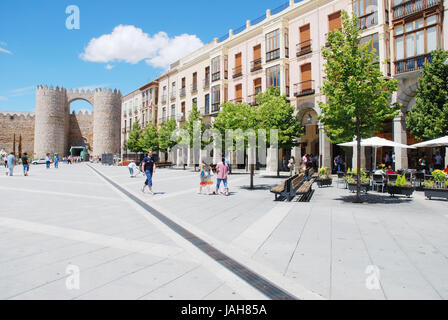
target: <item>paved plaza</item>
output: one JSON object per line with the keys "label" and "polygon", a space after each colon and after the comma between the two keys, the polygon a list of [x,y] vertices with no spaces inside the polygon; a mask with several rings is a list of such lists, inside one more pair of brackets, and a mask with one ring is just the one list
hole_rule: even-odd
{"label": "paved plaza", "polygon": [[[335,177],[332,187],[315,190],[310,202],[275,202],[269,188],[279,183],[281,178],[256,175],[255,180],[256,190],[248,190],[249,175],[241,171],[229,177],[231,196],[198,196],[199,174],[193,170],[159,169],[154,178],[155,195],[140,193],[144,177],[130,178],[127,168],[80,164],[47,170],[42,166],[32,166],[29,177],[23,177],[18,166],[14,177],[0,176],[0,299],[204,299],[219,300],[242,299],[268,299],[269,295],[258,289],[253,277],[241,278],[234,269],[225,266],[220,259],[205,253],[192,239],[196,237],[243,266],[243,273],[258,276],[297,299],[448,299],[448,201],[426,200],[421,192],[416,192],[412,198],[391,198],[385,194],[372,193],[367,204],[351,204],[349,191],[337,185]],[[186,237],[173,228],[173,222],[193,235]],[[148,205],[149,210],[139,204],[139,200]]]}

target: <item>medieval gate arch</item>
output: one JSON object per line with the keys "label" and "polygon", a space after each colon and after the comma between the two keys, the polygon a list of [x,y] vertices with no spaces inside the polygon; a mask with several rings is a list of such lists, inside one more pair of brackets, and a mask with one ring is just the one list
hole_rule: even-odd
{"label": "medieval gate arch", "polygon": [[116,89],[75,90],[56,87],[56,88],[38,85],[36,92],[35,133],[35,138],[34,151],[37,157],[42,157],[47,153],[56,153],[60,155],[67,155],[69,150],[70,120],[70,103],[76,100],[84,100],[91,104],[93,108],[93,140],[92,155],[97,156],[106,153],[120,153],[121,99],[121,92]]}

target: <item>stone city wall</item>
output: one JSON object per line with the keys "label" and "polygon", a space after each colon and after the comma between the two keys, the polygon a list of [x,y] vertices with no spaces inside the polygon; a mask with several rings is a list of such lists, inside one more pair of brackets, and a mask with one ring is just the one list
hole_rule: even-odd
{"label": "stone city wall", "polygon": [[16,152],[18,155],[19,140],[20,134],[22,138],[22,153],[26,152],[30,154],[34,153],[34,139],[35,121],[35,117],[33,113],[27,113],[13,112],[9,113],[5,112],[0,112],[0,150],[2,149],[9,153],[13,151],[13,141],[14,133],[16,136]]}

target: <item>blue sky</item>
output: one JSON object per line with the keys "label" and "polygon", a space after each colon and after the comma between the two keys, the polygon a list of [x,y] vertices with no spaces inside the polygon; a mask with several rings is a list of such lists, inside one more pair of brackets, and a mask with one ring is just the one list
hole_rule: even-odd
{"label": "blue sky", "polygon": [[[238,0],[216,1],[205,0],[187,1],[147,1],[130,0],[126,1],[80,0],[53,0],[25,1],[1,0],[0,5],[0,111],[35,111],[35,86],[39,84],[56,85],[72,88],[103,87],[120,89],[125,94],[159,76],[165,69],[167,64],[184,52],[195,48],[227,33],[230,28],[235,29],[244,24],[247,19],[254,19],[263,14],[267,8],[274,9],[288,0]],[[65,11],[68,5],[76,5],[80,11],[80,30],[70,30],[66,29],[66,21],[69,16]],[[78,101],[72,104],[72,110],[91,108],[86,102]]]}

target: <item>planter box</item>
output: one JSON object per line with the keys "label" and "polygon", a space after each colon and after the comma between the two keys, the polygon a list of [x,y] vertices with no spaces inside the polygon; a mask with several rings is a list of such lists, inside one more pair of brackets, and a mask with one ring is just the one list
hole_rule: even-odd
{"label": "planter box", "polygon": [[427,197],[430,201],[432,197],[443,198],[444,198],[448,199],[448,189],[436,189],[430,188],[432,189],[426,188],[424,188],[425,195],[426,199]]}
{"label": "planter box", "polygon": [[398,186],[392,186],[388,185],[387,187],[388,193],[392,196],[399,195],[403,195],[409,198],[414,193],[415,189],[414,187]]}
{"label": "planter box", "polygon": [[[363,193],[367,193],[370,189],[370,185],[368,184],[361,184],[360,188],[360,192]],[[357,188],[357,183],[347,183],[349,191],[354,192],[356,192]]]}
{"label": "planter box", "polygon": [[332,179],[317,179],[316,182],[318,186],[318,187],[331,186],[332,184]]}

